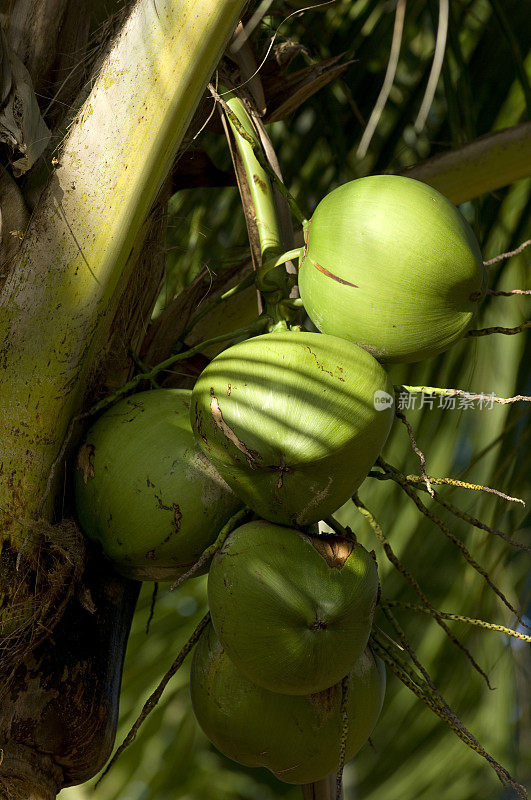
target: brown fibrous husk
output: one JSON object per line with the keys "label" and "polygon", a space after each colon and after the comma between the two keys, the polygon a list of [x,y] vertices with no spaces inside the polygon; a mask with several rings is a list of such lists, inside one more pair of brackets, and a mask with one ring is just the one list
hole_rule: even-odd
{"label": "brown fibrous husk", "polygon": [[59,620],[82,574],[86,555],[83,535],[73,519],[65,519],[54,525],[41,519],[18,521],[21,534],[16,545],[9,538],[3,541],[0,551],[0,676],[9,675],[38,644],[48,637]]}

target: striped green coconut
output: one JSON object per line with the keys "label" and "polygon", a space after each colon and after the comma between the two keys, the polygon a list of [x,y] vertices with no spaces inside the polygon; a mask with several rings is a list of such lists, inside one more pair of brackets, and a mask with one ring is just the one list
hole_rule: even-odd
{"label": "striped green coconut", "polygon": [[318,205],[311,219],[299,272],[300,294],[308,314],[320,331],[345,338],[364,347],[382,362],[413,362],[438,354],[459,340],[471,326],[486,289],[487,280],[478,243],[469,225],[456,207],[438,191],[421,182],[401,176],[376,175],[349,182],[331,192]]}
{"label": "striped green coconut", "polygon": [[232,661],[250,681],[272,691],[289,694],[311,694],[332,686],[348,673],[367,645],[377,600],[379,585],[376,563],[370,553],[360,545],[338,536],[309,536],[296,530],[260,520],[250,522],[233,531],[213,560],[208,577],[208,599],[213,624],[221,643]]}
{"label": "striped green coconut", "polygon": [[[312,783],[337,770],[340,760],[340,742],[343,728],[341,710],[342,682],[313,695],[282,695],[254,685],[242,674],[228,657],[210,624],[196,647],[191,671],[190,688],[194,713],[205,734],[222,753],[240,764],[253,767],[266,767],[284,782],[294,784]],[[348,723],[346,742],[346,760],[351,759],[368,739],[377,721],[383,702],[385,690],[385,670],[382,662],[367,647],[348,674],[346,707]]]}
{"label": "striped green coconut", "polygon": [[88,537],[99,542],[104,552],[122,574],[140,580],[172,580],[184,572],[195,562],[206,547],[214,541],[222,526],[242,504],[195,443],[189,422],[190,390],[162,389],[139,393],[120,402],[104,414],[90,430],[79,453],[75,481],[76,507],[81,526]]}
{"label": "striped green coconut", "polygon": [[378,362],[364,350],[340,338],[305,332],[278,331],[248,339],[229,348],[217,356],[200,375],[192,393],[191,422],[199,444],[234,491],[264,519],[283,524],[302,526],[326,517],[344,503],[360,485],[381,451],[393,419],[393,390],[389,378]]}

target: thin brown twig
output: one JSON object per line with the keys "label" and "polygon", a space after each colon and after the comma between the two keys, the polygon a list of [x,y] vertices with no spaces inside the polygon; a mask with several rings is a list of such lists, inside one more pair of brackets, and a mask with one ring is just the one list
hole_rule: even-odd
{"label": "thin brown twig", "polygon": [[[432,485],[444,485],[489,493],[491,493],[507,501],[519,503],[524,506],[526,505],[523,499],[511,496],[497,489],[483,485],[462,481],[453,478],[428,476]],[[425,483],[424,479],[417,475],[404,475],[405,479],[412,485],[423,484]],[[372,477],[381,480],[392,480],[392,478],[384,473],[380,473],[373,470],[368,473],[368,477]]]}
{"label": "thin brown twig", "polygon": [[393,627],[401,642],[404,648],[408,653],[413,662],[433,692],[438,692],[429,674],[418,658],[415,651],[407,638],[405,633],[394,616],[385,600],[381,599],[380,602],[380,606],[384,614]]}
{"label": "thin brown twig", "polygon": [[406,427],[412,448],[419,458],[422,479],[426,486],[428,492],[433,498],[434,492],[426,471],[426,461],[424,453],[420,449],[415,439],[412,427],[405,415],[398,407],[397,403],[395,401],[395,415]]}
{"label": "thin brown twig", "polygon": [[[457,715],[439,692],[433,692],[427,683],[420,678],[403,659],[397,658],[395,654],[390,654],[384,645],[371,635],[371,645],[377,653],[388,665],[395,676],[452,729],[455,734],[469,747],[487,760],[503,783],[507,783],[514,788],[520,786],[511,777],[507,771],[486,751],[478,741],[463,724]],[[525,799],[528,795],[522,795]]]}
{"label": "thin brown twig", "polygon": [[[432,696],[432,692],[428,685],[414,671],[404,658],[389,650],[385,642],[383,642],[380,635],[382,631],[378,632],[372,629],[369,641],[371,648],[388,665],[395,676],[433,711],[437,713],[434,707],[434,702]],[[449,724],[449,720],[445,717],[445,721]]]}
{"label": "thin brown twig", "polygon": [[375,652],[388,666],[396,677],[426,705],[449,726],[466,745],[484,758],[494,770],[502,784],[513,789],[522,800],[527,800],[526,789],[514,780],[505,768],[500,765],[482,746],[464,725],[439,693],[434,694],[428,685],[417,676],[401,659],[390,653],[384,643],[379,639],[378,635],[373,632],[370,639],[371,645]]}
{"label": "thin brown twig", "polygon": [[153,590],[152,595],[150,609],[146,625],[146,635],[149,635],[150,630],[150,626],[154,616],[155,608],[159,587],[159,583],[155,582],[153,586]]}
{"label": "thin brown twig", "polygon": [[519,254],[526,248],[531,244],[531,239],[524,242],[514,250],[500,254],[490,259],[483,262],[484,266],[490,266],[498,262],[502,261],[511,257]]}
{"label": "thin brown twig", "polygon": [[348,719],[348,700],[350,675],[346,675],[342,680],[341,685],[341,701],[340,710],[342,730],[341,728],[339,763],[336,775],[336,800],[341,800],[343,792],[343,774],[346,757],[346,750],[349,726]]}
{"label": "thin brown twig", "polygon": [[497,290],[493,290],[489,289],[487,294],[491,296],[498,296],[507,297],[517,295],[531,295],[531,290],[526,290],[516,289],[507,291]]}
{"label": "thin brown twig", "polygon": [[[435,701],[441,711],[444,712],[443,717],[457,734],[460,732],[466,736],[466,740],[470,747],[473,743],[483,750],[482,755],[488,755],[483,749],[479,743],[465,727],[459,718],[448,704],[433,682],[430,675],[420,661],[406,635],[390,609],[391,603],[382,599],[381,604],[382,610],[398,635],[413,662],[423,677],[427,685],[431,691],[431,699]],[[419,608],[433,616],[431,611],[421,606]],[[503,770],[499,764],[492,759],[491,765],[495,764]],[[407,670],[406,665],[402,662],[403,668]],[[476,752],[482,752],[475,747]],[[430,702],[428,704],[435,711]]]}
{"label": "thin brown twig", "polygon": [[[479,619],[446,612],[438,611],[441,617],[448,620],[461,622],[488,630],[499,632],[525,642],[531,643],[531,636],[519,632],[505,626]],[[380,602],[384,609],[384,602],[387,607],[394,607],[426,614],[432,616],[431,611],[423,606],[399,601],[388,600]]]}
{"label": "thin brown twig", "polygon": [[[467,512],[460,509],[441,497],[436,491],[433,499],[456,516],[474,527],[497,536],[513,547],[523,550],[527,552],[531,552],[531,548],[526,545],[511,538],[503,532],[497,529],[491,527],[471,515]],[[419,476],[413,475],[408,475],[403,477],[409,484],[425,491],[427,490]],[[383,473],[372,470],[367,476],[381,481],[394,480],[390,474]],[[435,479],[431,476],[432,483],[447,483],[446,479]],[[493,490],[495,494],[499,494],[503,499],[518,500],[518,498],[504,497],[503,493]],[[486,487],[479,487],[479,486],[474,488],[481,489]],[[450,481],[448,485],[454,485]]]}
{"label": "thin brown twig", "polygon": [[468,650],[451,631],[432,605],[420,586],[418,582],[404,566],[397,557],[387,539],[380,525],[372,513],[362,502],[357,494],[351,498],[359,511],[367,520],[381,544],[385,554],[389,561],[406,580],[408,582],[423,604],[434,612],[434,617],[447,636],[466,656],[476,671],[483,677],[486,682],[488,687],[491,688],[488,677]]}
{"label": "thin brown twig", "polygon": [[498,537],[505,541],[508,545],[527,552],[531,552],[531,548],[527,545],[511,538],[503,532],[497,529],[491,527],[471,515],[467,512],[456,507],[452,504],[436,495],[436,501],[452,513],[477,529],[482,530]]}
{"label": "thin brown twig", "polygon": [[495,326],[487,328],[474,330],[469,330],[465,335],[465,337],[478,337],[495,334],[514,335],[519,333],[530,327],[531,327],[531,320],[527,320],[517,327],[511,328],[507,328],[499,326]]}
{"label": "thin brown twig", "polygon": [[488,585],[502,601],[507,608],[514,614],[520,623],[524,625],[523,621],[520,614],[517,610],[510,602],[505,595],[492,580],[487,570],[477,562],[461,540],[456,537],[449,529],[444,522],[429,510],[420,499],[413,488],[409,486],[398,471],[380,458],[379,462],[388,473],[395,476],[395,481],[415,504],[420,512],[434,523],[441,531],[460,551],[465,559],[472,567],[477,572],[482,576]]}
{"label": "thin brown twig", "polygon": [[462,397],[469,400],[479,400],[501,404],[501,405],[510,404],[521,401],[527,402],[531,402],[531,396],[518,395],[508,398],[503,398],[482,393],[471,393],[463,390],[450,388],[425,386],[417,386],[404,385],[395,387],[395,391],[402,389],[411,394],[416,394],[437,395],[449,397]]}

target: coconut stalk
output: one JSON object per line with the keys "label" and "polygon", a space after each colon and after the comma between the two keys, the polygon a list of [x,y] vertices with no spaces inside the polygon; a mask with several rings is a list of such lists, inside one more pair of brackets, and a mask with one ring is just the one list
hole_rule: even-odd
{"label": "coconut stalk", "polygon": [[275,190],[270,175],[274,170],[272,166],[269,174],[256,157],[257,151],[262,153],[263,163],[269,163],[258,132],[253,125],[253,120],[243,101],[232,92],[224,92],[224,109],[227,119],[226,130],[240,193],[244,207],[257,288],[261,291],[264,299],[265,312],[271,319],[273,324],[286,325],[285,319],[291,315],[281,310],[281,301],[289,296],[292,283],[288,276],[288,268],[279,269],[293,255],[291,251],[281,255],[283,248],[292,245],[291,236],[282,230],[282,214],[284,210],[279,205],[286,202]]}
{"label": "coconut stalk", "polygon": [[[96,366],[105,356],[105,346],[113,318],[130,275],[132,260],[128,260],[137,234],[167,174],[208,79],[238,21],[244,0],[164,0],[155,4],[148,0],[141,0],[134,7],[102,67],[90,95],[74,119],[61,148],[55,154],[55,171],[34,215],[0,296],[0,349],[2,353],[0,444],[0,533],[5,567],[2,571],[3,608],[9,605],[13,585],[21,582],[10,578],[10,569],[23,547],[31,554],[35,539],[27,521],[52,512],[58,457],[70,420],[78,411]],[[7,624],[4,610],[0,622]]]}
{"label": "coconut stalk", "polygon": [[322,780],[310,784],[306,784],[301,787],[303,800],[337,800],[335,773]]}

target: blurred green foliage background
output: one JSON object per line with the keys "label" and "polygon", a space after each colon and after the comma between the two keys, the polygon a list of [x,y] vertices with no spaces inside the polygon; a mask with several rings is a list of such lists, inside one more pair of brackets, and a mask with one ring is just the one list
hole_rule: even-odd
{"label": "blurred green foliage background", "polygon": [[[274,1],[253,39],[259,58],[276,30],[278,42],[302,45],[291,70],[341,54],[353,61],[343,75],[308,100],[294,115],[269,127],[285,181],[309,216],[320,198],[340,183],[371,173],[395,171],[487,133],[527,120],[531,101],[531,16],[529,3],[516,0],[452,0],[445,63],[425,128],[418,134],[413,127],[431,69],[439,4],[433,0],[410,0],[407,7],[401,53],[394,85],[366,156],[360,159],[355,153],[382,84],[391,45],[395,4],[386,0],[340,0],[282,21],[298,4]],[[267,771],[240,768],[219,754],[199,730],[189,705],[187,664],[172,681],[163,698],[133,744],[94,793],[91,784],[63,791],[60,800],[176,800],[263,800],[300,798],[300,789],[278,783]],[[395,612],[436,683],[457,713],[492,755],[523,783],[531,784],[530,646],[495,632],[448,623],[491,678],[493,692],[431,618],[405,610]],[[386,705],[371,741],[345,769],[345,797],[349,800],[499,800],[509,797],[486,762],[468,749],[397,680],[389,675]],[[530,501],[529,410],[522,404],[470,409],[420,408],[407,411],[432,475],[446,475],[488,485]],[[454,547],[394,484],[366,479],[359,496],[376,515],[399,558],[415,576],[436,608],[512,626],[516,621]],[[157,308],[158,312],[205,267],[215,276],[247,254],[245,223],[236,187],[182,190],[171,199],[168,235],[167,278]],[[122,740],[143,704],[206,609],[206,578],[193,579],[174,594],[161,585],[149,636],[145,633],[153,586],[143,586],[125,663],[118,743]],[[394,383],[454,387],[504,396],[531,394],[530,347],[521,336],[490,336],[463,342],[440,358],[391,370]],[[531,239],[530,178],[463,205],[462,210],[473,226],[486,259]],[[531,583],[527,556],[494,536],[474,529],[441,509],[441,516],[512,601],[531,616]],[[441,487],[441,496],[518,540],[529,542],[529,518],[521,505],[451,487]],[[384,598],[416,603],[415,595],[386,559],[368,526],[351,505],[337,512],[342,523],[351,525],[367,548],[376,549]],[[530,311],[528,297],[494,298],[485,301],[478,327],[518,325]],[[525,288],[529,283],[530,251],[490,269],[492,289]],[[404,427],[396,423],[383,457],[408,474],[420,471]],[[206,132],[197,141],[220,169],[230,170],[230,157],[223,137]],[[390,631],[382,614],[376,624]]]}

